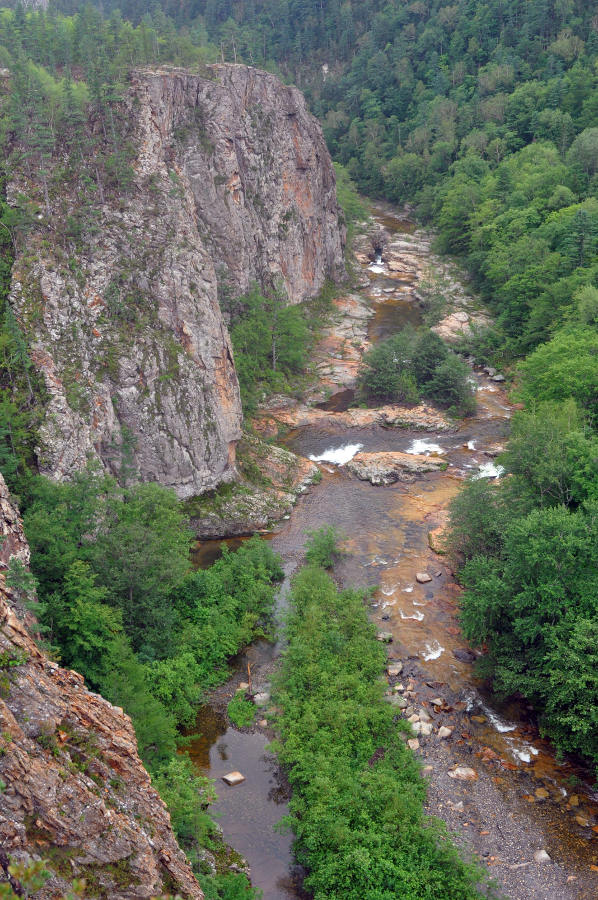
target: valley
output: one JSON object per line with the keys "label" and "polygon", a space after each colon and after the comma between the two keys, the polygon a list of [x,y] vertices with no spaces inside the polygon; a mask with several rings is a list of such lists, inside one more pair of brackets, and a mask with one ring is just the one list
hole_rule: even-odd
{"label": "valley", "polygon": [[[378,630],[393,636],[388,646],[389,665],[401,663],[401,673],[389,678],[389,701],[412,716],[423,710],[419,723],[431,722],[430,734],[420,732],[416,751],[429,784],[428,812],[446,821],[460,844],[476,853],[508,896],[520,898],[592,898],[597,890],[595,826],[598,822],[598,801],[591,785],[591,774],[572,759],[558,762],[553,747],[537,733],[532,710],[522,703],[497,707],[471,669],[475,657],[461,635],[458,620],[460,590],[445,556],[434,551],[446,522],[447,505],[467,476],[495,477],[499,471],[494,459],[507,440],[512,407],[501,384],[475,368],[477,408],[475,416],[457,423],[446,421],[434,409],[421,410],[419,422],[376,423],[375,411],[356,408],[338,412],[351,400],[360,352],[338,353],[349,328],[353,341],[377,341],[408,322],[420,324],[422,312],[414,293],[423,274],[440,262],[430,254],[429,243],[415,242],[413,276],[394,278],[386,264],[362,258],[358,277],[360,292],[338,301],[339,316],[315,352],[321,383],[309,391],[308,400],[318,400],[318,390],[332,395],[315,407],[269,402],[262,423],[286,425],[284,444],[300,456],[318,461],[323,478],[302,496],[288,518],[268,536],[272,546],[282,556],[286,580],[278,596],[277,617],[284,618],[286,584],[302,561],[306,532],[329,523],[344,533],[343,556],[333,573],[341,586],[378,586],[369,613]],[[214,810],[220,813],[225,838],[249,861],[253,882],[269,900],[300,896],[294,884],[289,836],[272,833],[272,824],[285,813],[285,784],[265,746],[274,733],[269,725],[242,731],[229,727],[220,709],[246,679],[249,661],[255,690],[267,689],[281,645],[261,642],[238,659],[236,676],[217,692],[216,707],[202,710],[197,724],[204,737],[190,749],[199,771],[218,778],[233,768],[248,776],[243,786],[230,788],[220,782]],[[443,461],[445,470],[412,476],[386,486],[376,486],[349,473],[347,464],[358,454],[396,453]],[[391,241],[406,228],[402,217],[374,208],[374,222],[390,232]],[[418,584],[417,573],[430,573],[429,582]],[[451,729],[449,739],[437,737],[440,727]],[[551,860],[537,862],[535,855],[544,850]],[[459,284],[457,298],[468,297]]]}

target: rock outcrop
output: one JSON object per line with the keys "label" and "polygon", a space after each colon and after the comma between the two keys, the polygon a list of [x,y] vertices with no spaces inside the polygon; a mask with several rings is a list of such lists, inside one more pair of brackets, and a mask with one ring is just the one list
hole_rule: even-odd
{"label": "rock outcrop", "polygon": [[343,229],[336,200],[334,171],[318,123],[308,112],[302,95],[273,76],[245,66],[216,65],[199,74],[173,69],[135,71],[121,114],[127,123],[132,169],[130,189],[103,187],[99,174],[96,205],[85,217],[76,171],[71,184],[49,192],[23,168],[6,188],[9,203],[22,206],[22,196],[39,204],[35,222],[15,260],[10,302],[28,341],[35,366],[43,375],[48,395],[38,454],[41,471],[56,479],[67,477],[94,456],[110,473],[171,485],[182,499],[202,493],[235,478],[235,446],[241,435],[241,405],[230,343],[217,292],[230,297],[244,292],[254,280],[265,288],[283,288],[293,303],[315,295],[326,280],[343,274]]}
{"label": "rock outcrop", "polygon": [[286,449],[268,444],[254,435],[245,434],[240,445],[240,479],[233,487],[226,487],[223,497],[217,492],[200,497],[188,504],[191,528],[198,539],[228,537],[249,534],[270,529],[274,523],[288,516],[298,499],[320,475],[319,467],[313,462]]}
{"label": "rock outcrop", "polygon": [[307,426],[320,425],[334,430],[348,428],[393,427],[403,427],[426,432],[448,432],[456,430],[457,426],[452,424],[433,408],[422,403],[414,407],[404,407],[397,404],[389,404],[371,409],[359,408],[351,408],[343,412],[330,412],[281,395],[276,395],[262,405],[254,419],[253,424],[257,432],[265,439],[275,437],[281,428],[297,428]]}
{"label": "rock outcrop", "polygon": [[3,543],[0,565],[0,785],[0,883],[7,857],[23,863],[43,859],[51,876],[35,897],[44,900],[65,894],[75,877],[87,879],[86,896],[128,900],[175,894],[199,900],[203,895],[172,832],[169,815],[140,760],[131,720],[119,709],[85,688],[81,674],[60,668],[38,649],[18,612],[18,606],[4,579],[9,556],[16,553],[27,560],[28,550],[16,510],[12,506],[0,474],[0,532],[9,536]]}
{"label": "rock outcrop", "polygon": [[440,471],[447,468],[447,463],[441,459],[422,455],[405,453],[398,451],[383,451],[385,452],[358,453],[346,464],[346,468],[354,474],[361,480],[369,481],[374,485],[389,485],[398,481],[407,483],[415,481],[416,476],[429,472]]}

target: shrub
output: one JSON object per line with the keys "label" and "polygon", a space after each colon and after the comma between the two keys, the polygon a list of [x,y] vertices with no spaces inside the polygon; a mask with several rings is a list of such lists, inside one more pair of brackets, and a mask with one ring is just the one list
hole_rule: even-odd
{"label": "shrub", "polygon": [[341,539],[341,533],[333,526],[328,526],[306,532],[308,536],[305,557],[307,562],[312,565],[320,566],[325,569],[332,568],[335,563],[341,554],[338,544]]}
{"label": "shrub", "polygon": [[240,692],[227,704],[227,712],[232,724],[238,727],[247,727],[253,723],[255,717],[256,709],[255,705],[244,697]]}
{"label": "shrub", "polygon": [[483,877],[480,870],[463,862],[440,824],[422,814],[426,791],[416,760],[401,739],[401,730],[408,727],[403,721],[395,722],[394,708],[383,700],[384,684],[379,680],[387,658],[367,615],[362,592],[338,590],[323,569],[311,566],[300,571],[292,582],[292,609],[287,627],[288,644],[274,699],[281,709],[279,757],[286,768],[293,791],[288,822],[296,834],[296,858],[308,871],[304,887],[320,900],[377,900],[399,896],[404,900],[437,897],[466,900],[480,897],[476,887]]}

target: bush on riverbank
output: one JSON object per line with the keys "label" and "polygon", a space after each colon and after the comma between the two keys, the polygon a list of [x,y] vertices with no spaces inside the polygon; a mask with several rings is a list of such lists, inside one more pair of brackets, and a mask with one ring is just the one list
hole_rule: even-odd
{"label": "bush on riverbank", "polygon": [[418,332],[410,327],[377,344],[364,354],[358,378],[358,388],[362,397],[370,401],[385,402],[417,403],[423,397],[448,410],[450,414],[462,416],[474,414],[476,405],[475,395],[470,382],[470,370],[464,361],[449,349],[435,333],[427,329]]}
{"label": "bush on riverbank", "polygon": [[482,876],[479,869],[462,861],[440,824],[422,813],[426,790],[415,759],[399,736],[407,725],[395,719],[393,708],[383,700],[384,684],[380,677],[387,657],[367,616],[361,591],[338,591],[331,578],[320,567],[308,566],[299,572],[292,582],[292,608],[287,629],[288,644],[277,686],[275,703],[281,708],[279,758],[287,770],[293,792],[288,820],[296,835],[295,849],[298,861],[308,869],[305,886],[319,900],[342,898],[346,900],[380,900],[449,897],[453,900],[471,900],[480,896],[476,887]]}
{"label": "bush on riverbank", "polygon": [[498,459],[510,475],[497,484],[470,481],[452,504],[450,545],[462,562],[460,577],[466,588],[462,601],[462,628],[470,643],[487,649],[479,664],[481,672],[492,679],[496,692],[504,696],[517,693],[534,703],[542,731],[554,741],[559,750],[580,753],[598,767],[597,657],[595,640],[598,633],[598,439],[586,426],[573,400],[560,403],[550,402],[516,414],[507,451]]}

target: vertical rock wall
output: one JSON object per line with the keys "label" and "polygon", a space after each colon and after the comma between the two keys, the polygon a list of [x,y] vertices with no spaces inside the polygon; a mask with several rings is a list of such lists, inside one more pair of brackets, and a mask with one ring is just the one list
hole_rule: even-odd
{"label": "vertical rock wall", "polygon": [[[52,187],[50,198],[52,216],[48,219],[41,201],[37,222],[15,260],[10,302],[25,333],[35,365],[43,374],[49,397],[38,454],[41,471],[55,478],[65,478],[95,457],[109,471],[171,486],[181,498],[197,495],[235,477],[235,447],[241,432],[242,411],[229,337],[218,302],[218,289],[239,295],[255,280],[264,288],[283,287],[292,303],[317,294],[327,278],[337,279],[343,275],[343,230],[336,201],[334,171],[319,127],[297,89],[286,87],[275,77],[247,66],[209,66],[202,76],[175,69],[135,71],[124,105],[133,153],[133,183],[129,192],[104,195],[95,226],[75,242],[69,234],[69,223],[80,212],[75,188]],[[8,201],[18,206],[20,196],[42,198],[40,189],[23,170],[8,187]]]}

